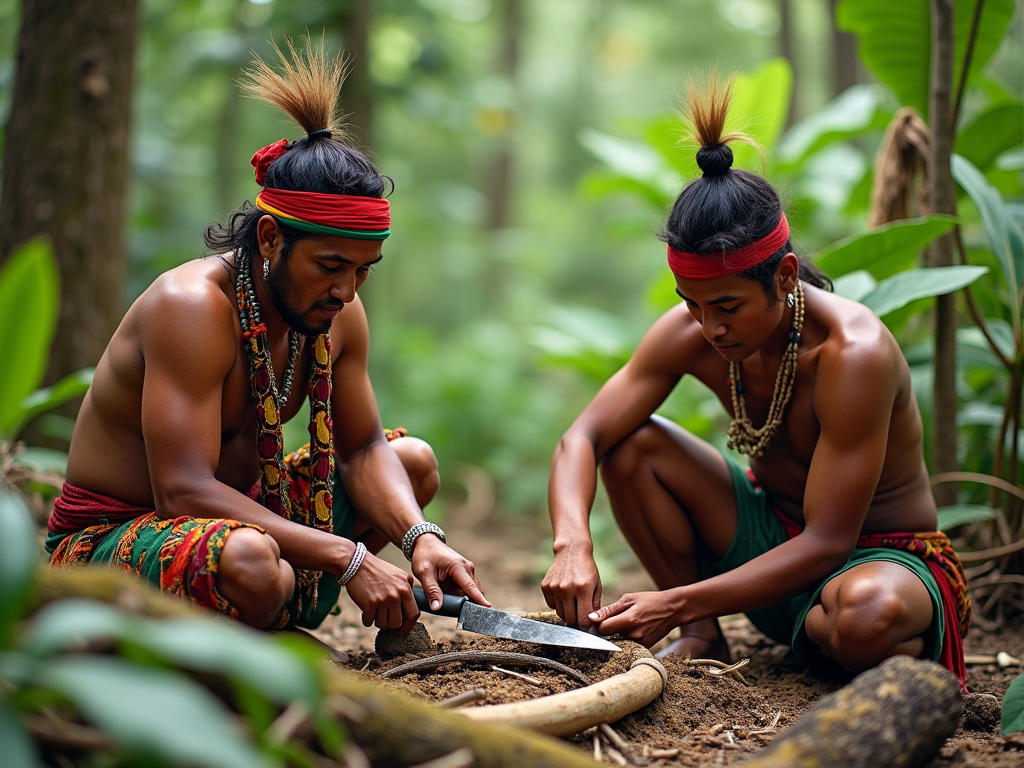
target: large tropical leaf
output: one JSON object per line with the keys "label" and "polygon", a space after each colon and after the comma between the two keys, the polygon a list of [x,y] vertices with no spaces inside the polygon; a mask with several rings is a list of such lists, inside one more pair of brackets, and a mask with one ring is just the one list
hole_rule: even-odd
{"label": "large tropical leaf", "polygon": [[933,297],[954,292],[970,284],[988,271],[987,267],[967,265],[908,270],[880,282],[877,287],[863,298],[862,302],[881,317],[901,308],[918,299]]}
{"label": "large tropical leaf", "polygon": [[84,394],[91,385],[95,372],[95,368],[85,368],[68,375],[49,387],[35,390],[22,401],[22,409],[21,422],[13,429],[14,435],[30,420],[36,416]]}
{"label": "large tropical leaf", "polygon": [[36,768],[41,764],[36,750],[35,743],[23,727],[14,713],[7,705],[4,700],[0,697],[0,765],[4,768]]}
{"label": "large tropical leaf", "polygon": [[1019,147],[1024,139],[1024,104],[1019,102],[997,104],[977,116],[973,122],[958,132],[955,144],[955,152],[968,160],[983,171],[987,170],[1001,154],[1009,150]]}
{"label": "large tropical leaf", "polygon": [[845,90],[821,110],[793,126],[786,133],[779,146],[778,154],[781,161],[787,166],[796,166],[807,157],[835,141],[853,137],[869,130],[884,130],[893,115],[882,108],[885,90],[874,84],[863,83],[855,85]]}
{"label": "large tropical leaf", "polygon": [[970,504],[960,504],[938,508],[938,530],[947,531],[957,526],[995,519],[999,511],[986,505]]}
{"label": "large tropical leaf", "polygon": [[1003,270],[1011,298],[1014,321],[1019,323],[1020,313],[1021,289],[1024,284],[1024,234],[1010,216],[998,192],[972,163],[959,155],[954,154],[951,159],[951,169],[954,178],[970,197],[980,212],[987,236]]}
{"label": "large tropical leaf", "polygon": [[[793,76],[791,65],[784,58],[775,58],[767,61],[752,72],[738,74],[735,80],[727,130],[734,128],[747,133],[765,148],[770,149],[776,145],[785,126],[791,99]],[[760,154],[750,145],[742,143],[734,143],[730,146],[734,154],[734,166],[761,173],[763,166]]]}
{"label": "large tropical leaf", "polygon": [[1024,675],[1019,675],[1010,684],[1003,698],[1001,708],[1001,722],[1000,731],[1004,735],[1024,730]]}
{"label": "large tropical leaf", "polygon": [[131,666],[118,659],[91,656],[62,658],[53,661],[46,667],[39,683],[66,695],[87,720],[109,733],[120,746],[130,753],[152,761],[175,765],[211,768],[261,768],[274,764],[259,752],[242,734],[229,710],[209,692],[184,676],[163,671]]}
{"label": "large tropical leaf", "polygon": [[8,647],[15,628],[15,623],[20,619],[39,559],[39,546],[37,542],[35,526],[30,511],[22,497],[10,488],[0,485],[0,648]]}
{"label": "large tropical leaf", "polygon": [[23,414],[22,400],[39,386],[45,371],[57,318],[59,295],[58,273],[49,241],[39,238],[28,242],[17,250],[0,268],[0,395],[0,441],[14,437],[14,428],[21,423]]}
{"label": "large tropical leaf", "polygon": [[823,249],[815,264],[833,278],[862,269],[867,271],[877,280],[882,280],[908,268],[915,264],[921,251],[935,238],[952,229],[956,222],[955,216],[934,215],[917,219],[896,221],[871,231],[855,235],[832,244]]}
{"label": "large tropical leaf", "polygon": [[[929,0],[840,0],[836,10],[836,24],[842,30],[858,35],[858,50],[863,61],[876,77],[891,88],[903,104],[914,107],[922,116],[927,116],[930,64],[931,38]],[[977,2],[984,2],[969,75],[973,78],[982,69],[1001,43],[1015,10],[1015,0],[959,0],[955,5],[954,84],[958,83]]]}

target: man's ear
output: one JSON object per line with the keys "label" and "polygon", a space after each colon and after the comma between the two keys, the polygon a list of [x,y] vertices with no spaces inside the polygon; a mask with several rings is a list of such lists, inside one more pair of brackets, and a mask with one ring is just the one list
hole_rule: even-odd
{"label": "man's ear", "polygon": [[275,219],[270,215],[263,215],[257,223],[257,241],[260,255],[263,260],[269,259],[277,254],[280,248],[282,241],[282,235],[280,227]]}
{"label": "man's ear", "polygon": [[799,279],[799,261],[793,252],[789,252],[782,259],[779,264],[776,274],[776,285],[780,300],[784,299],[786,295],[794,290]]}

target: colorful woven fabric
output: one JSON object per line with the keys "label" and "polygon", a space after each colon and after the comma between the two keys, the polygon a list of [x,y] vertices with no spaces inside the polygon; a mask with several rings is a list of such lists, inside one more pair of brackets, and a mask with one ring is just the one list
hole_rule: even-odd
{"label": "colorful woven fabric", "polygon": [[382,240],[390,236],[390,205],[387,199],[349,195],[337,195],[269,188],[265,188],[256,196],[256,207],[272,215],[283,223],[312,233],[332,235],[357,239]]}
{"label": "colorful woven fabric", "polygon": [[753,267],[769,258],[785,246],[789,239],[790,231],[784,212],[776,228],[766,236],[744,247],[719,253],[697,254],[674,250],[670,245],[667,249],[669,267],[675,275],[688,279],[710,279],[744,271]]}
{"label": "colorful woven fabric", "polygon": [[[941,532],[889,532],[883,533],[862,534],[857,541],[857,548],[884,548],[906,552],[924,561],[939,587],[944,610],[944,626],[943,641],[938,662],[955,674],[963,685],[966,679],[966,666],[964,661],[963,638],[969,629],[972,609],[972,602],[962,564],[953,549],[947,536]],[[804,527],[773,506],[776,515],[785,527],[787,535],[792,538],[801,533]]]}

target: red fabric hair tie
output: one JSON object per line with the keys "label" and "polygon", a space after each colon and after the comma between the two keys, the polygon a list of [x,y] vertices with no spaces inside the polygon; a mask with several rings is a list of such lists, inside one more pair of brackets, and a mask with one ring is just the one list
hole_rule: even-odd
{"label": "red fabric hair tie", "polygon": [[790,229],[784,212],[776,228],[766,236],[746,246],[730,251],[720,253],[696,254],[678,251],[668,246],[668,263],[672,272],[677,276],[688,279],[711,279],[744,271],[761,263],[779,251],[789,241]]}
{"label": "red fabric hair tie", "polygon": [[255,181],[262,186],[264,182],[268,168],[275,160],[286,152],[290,147],[290,142],[286,139],[282,139],[257,151],[252,157],[250,161],[255,170]]}

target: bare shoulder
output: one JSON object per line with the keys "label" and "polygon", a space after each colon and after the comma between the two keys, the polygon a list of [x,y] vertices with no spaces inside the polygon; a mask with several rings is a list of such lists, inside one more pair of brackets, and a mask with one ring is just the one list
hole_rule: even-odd
{"label": "bare shoulder", "polygon": [[654,323],[644,336],[628,365],[637,373],[646,372],[655,375],[668,375],[679,377],[689,373],[699,376],[706,361],[717,362],[720,358],[704,337],[701,328],[684,304],[680,303],[667,311]]}
{"label": "bare shoulder", "polygon": [[811,300],[808,304],[808,317],[810,328],[805,325],[805,336],[810,329],[819,339],[816,378],[825,392],[840,390],[846,393],[863,388],[863,394],[878,397],[888,396],[893,397],[901,386],[907,366],[897,342],[883,322],[866,307],[858,303],[818,289],[811,289]]}
{"label": "bare shoulder", "polygon": [[369,339],[369,331],[368,322],[364,306],[360,298],[357,294],[353,302],[346,304],[341,312],[335,318],[330,329],[332,363],[341,359],[364,358],[368,357]]}
{"label": "bare shoulder", "polygon": [[195,351],[187,357],[204,358],[211,363],[221,361],[229,365],[233,361],[240,327],[233,297],[232,270],[222,258],[213,256],[188,262],[159,276],[132,307],[143,353],[147,357],[167,350],[179,354]]}

